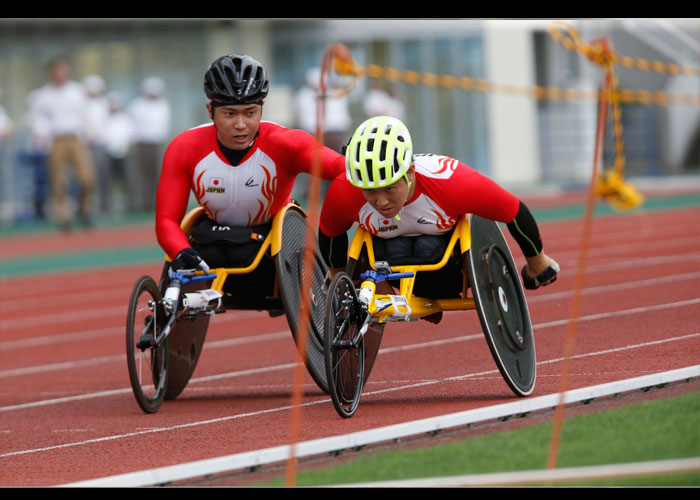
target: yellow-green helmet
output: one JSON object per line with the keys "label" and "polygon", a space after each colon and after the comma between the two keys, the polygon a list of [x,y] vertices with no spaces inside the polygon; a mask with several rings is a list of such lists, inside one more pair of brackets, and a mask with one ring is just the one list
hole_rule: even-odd
{"label": "yellow-green helmet", "polygon": [[412,162],[412,141],[407,127],[399,120],[392,117],[381,116],[368,119],[356,129],[346,148],[345,155],[346,175],[349,182],[355,186],[364,189],[381,188],[392,184],[402,177],[408,181],[406,174]]}

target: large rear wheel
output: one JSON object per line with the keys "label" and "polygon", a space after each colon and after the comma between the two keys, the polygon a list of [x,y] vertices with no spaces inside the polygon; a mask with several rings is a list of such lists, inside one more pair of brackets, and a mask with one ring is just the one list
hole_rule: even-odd
{"label": "large rear wheel", "polygon": [[472,215],[470,220],[471,244],[466,263],[472,290],[481,324],[493,358],[506,383],[517,396],[526,397],[533,393],[536,380],[536,363],[535,342],[527,303],[518,272],[507,244],[499,228],[495,222]]}
{"label": "large rear wheel", "polygon": [[[308,222],[301,210],[291,209],[284,214],[282,233],[282,244],[280,250],[275,257],[278,285],[287,320],[299,352],[304,354],[303,358],[309,374],[323,392],[328,392],[324,362],[323,341],[324,307],[325,301],[327,268],[316,245],[307,249],[307,234]],[[308,306],[308,313],[304,346],[301,342],[300,330],[302,318],[301,314],[304,295]],[[310,269],[305,265],[307,261],[311,263]],[[306,284],[307,288],[302,290],[302,284]]]}

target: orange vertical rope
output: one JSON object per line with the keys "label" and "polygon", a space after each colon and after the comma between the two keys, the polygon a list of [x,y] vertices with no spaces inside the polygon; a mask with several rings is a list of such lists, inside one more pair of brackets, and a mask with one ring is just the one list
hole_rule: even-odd
{"label": "orange vertical rope", "polygon": [[[578,266],[572,301],[572,307],[565,345],[564,358],[559,390],[559,401],[556,407],[547,468],[555,468],[558,454],[564,417],[564,396],[569,387],[571,359],[576,341],[581,298],[593,219],[593,209],[595,204],[597,179],[606,130],[608,111],[613,83],[612,66],[606,62],[605,67],[605,75],[603,87],[599,95],[599,103],[596,140],[594,155],[594,162],[592,178],[589,186],[584,221],[584,226],[578,261]],[[609,50],[607,40],[602,41],[603,50]]]}
{"label": "orange vertical rope", "polygon": [[[300,319],[297,335],[297,341],[300,347],[301,363],[297,363],[294,373],[290,437],[290,455],[287,462],[285,485],[294,486],[296,479],[296,448],[301,432],[301,406],[305,373],[306,345],[310,316],[309,296],[306,292],[312,285],[309,271],[314,264],[313,252],[304,252],[304,258],[302,263]],[[326,88],[327,78],[333,58],[344,54],[343,50],[348,51],[342,45],[336,44],[331,46],[325,51],[322,59],[319,92],[316,112],[317,116],[316,125],[316,146],[312,163],[307,212],[308,219],[305,249],[313,249],[315,245],[315,229],[318,225],[319,213],[318,207],[319,201],[321,165],[321,148],[323,144]]]}

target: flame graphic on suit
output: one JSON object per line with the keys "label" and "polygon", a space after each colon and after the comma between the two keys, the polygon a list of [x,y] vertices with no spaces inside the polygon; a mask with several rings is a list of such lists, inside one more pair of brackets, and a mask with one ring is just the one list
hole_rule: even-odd
{"label": "flame graphic on suit", "polygon": [[265,174],[265,179],[261,186],[261,193],[266,203],[258,199],[259,209],[252,221],[249,213],[249,218],[248,225],[251,226],[261,225],[269,220],[271,208],[277,185],[277,176],[272,177],[269,171],[262,165],[260,165]]}

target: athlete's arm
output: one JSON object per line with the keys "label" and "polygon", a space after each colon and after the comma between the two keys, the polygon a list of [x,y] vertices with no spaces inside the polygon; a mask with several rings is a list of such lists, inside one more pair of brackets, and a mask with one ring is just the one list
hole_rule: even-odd
{"label": "athlete's arm", "polygon": [[459,163],[451,177],[446,180],[426,179],[427,190],[440,190],[433,195],[446,208],[453,213],[463,214],[470,213],[492,220],[505,223],[527,261],[526,272],[530,277],[538,277],[552,266],[559,267],[543,251],[543,245],[537,224],[531,212],[523,202],[492,180],[463,163]]}
{"label": "athlete's arm", "polygon": [[287,135],[287,140],[290,140],[295,152],[295,162],[298,173],[305,173],[312,174],[317,152],[319,155],[319,177],[328,180],[332,180],[345,171],[345,161],[343,156],[326,146],[322,145],[319,148],[315,137],[309,133],[305,131],[297,129],[291,129]]}
{"label": "athlete's arm", "polygon": [[158,184],[156,200],[156,234],[159,244],[172,260],[184,249],[191,247],[187,238],[180,226],[182,220],[185,215],[189,198],[191,182],[191,174],[185,159],[187,155],[178,146],[174,141],[167,149],[164,156],[160,179]]}
{"label": "athlete's arm", "polygon": [[319,247],[322,256],[325,262],[331,270],[331,276],[337,272],[344,269],[347,263],[348,242],[349,242],[347,231],[338,236],[332,237],[325,234],[319,227],[318,235]]}
{"label": "athlete's arm", "polygon": [[345,178],[344,168],[343,172],[334,179],[325,195],[319,221],[318,237],[320,250],[325,262],[331,269],[333,273],[344,269],[347,263],[348,241],[347,231],[353,226],[358,210],[358,197],[354,187],[349,184]]}
{"label": "athlete's arm", "polygon": [[536,221],[526,205],[521,200],[517,215],[507,226],[510,233],[518,244],[526,259],[527,263],[522,272],[525,288],[537,288],[541,285],[546,285],[556,280],[559,269],[558,263],[545,254]]}
{"label": "athlete's arm", "polygon": [[524,202],[520,201],[517,214],[506,226],[517,243],[526,259],[527,263],[522,271],[525,287],[532,289],[537,288],[541,285],[546,285],[556,280],[557,274],[560,270],[558,263],[545,254],[538,226],[534,217]]}
{"label": "athlete's arm", "polygon": [[518,211],[514,218],[509,222],[507,222],[507,228],[521,249],[523,254],[526,258],[535,257],[542,253],[543,247],[538,227],[533,215],[525,204],[520,200]]}

